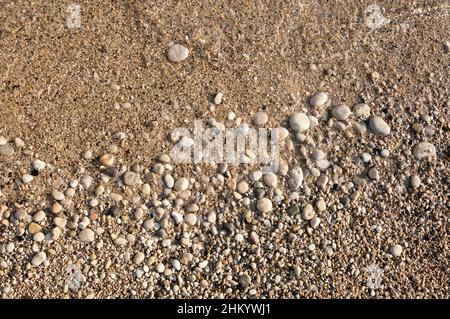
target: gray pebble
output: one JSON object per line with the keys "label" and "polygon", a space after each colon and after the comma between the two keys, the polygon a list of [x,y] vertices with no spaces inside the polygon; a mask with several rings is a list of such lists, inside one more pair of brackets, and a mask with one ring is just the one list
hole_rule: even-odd
{"label": "gray pebble", "polygon": [[419,160],[424,160],[428,161],[436,156],[436,149],[434,145],[428,142],[420,142],[414,146],[413,153],[414,157]]}
{"label": "gray pebble", "polygon": [[178,44],[174,44],[169,47],[167,54],[167,58],[172,62],[180,62],[184,60],[188,57],[189,53],[189,51],[185,46]]}
{"label": "gray pebble", "polygon": [[319,107],[323,105],[327,102],[328,98],[328,95],[324,92],[320,92],[311,97],[310,102],[311,105],[317,107]]}
{"label": "gray pebble", "polygon": [[385,136],[390,134],[390,128],[388,124],[380,117],[376,116],[372,116],[369,121],[369,126],[373,132],[377,135],[381,136]]}
{"label": "gray pebble", "polygon": [[337,105],[339,106],[335,106],[332,110],[332,113],[333,117],[339,120],[345,120],[349,117],[351,112],[349,107],[345,105]]}

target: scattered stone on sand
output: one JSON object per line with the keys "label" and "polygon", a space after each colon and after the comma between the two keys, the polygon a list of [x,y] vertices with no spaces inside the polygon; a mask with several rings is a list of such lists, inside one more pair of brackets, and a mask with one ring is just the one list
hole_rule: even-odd
{"label": "scattered stone on sand", "polygon": [[272,202],[267,198],[262,198],[257,201],[257,209],[262,213],[266,213],[272,211]]}
{"label": "scattered stone on sand", "polygon": [[428,142],[420,142],[415,145],[413,149],[413,153],[414,157],[418,160],[423,160],[428,161],[436,157],[436,149],[434,145]]}
{"label": "scattered stone on sand", "polygon": [[328,100],[328,96],[327,93],[323,92],[319,92],[311,97],[310,102],[311,105],[315,107],[320,107],[324,105],[327,101]]}
{"label": "scattered stone on sand", "polygon": [[296,113],[292,114],[289,121],[290,127],[295,131],[300,131],[300,132],[308,130],[310,126],[310,119],[305,113],[299,112]]}
{"label": "scattered stone on sand", "polygon": [[79,239],[83,242],[93,242],[95,237],[95,236],[94,232],[90,229],[88,228],[84,228],[86,229],[81,230],[79,234]]}
{"label": "scattered stone on sand", "polygon": [[184,46],[180,44],[174,44],[169,47],[169,48],[167,52],[167,58],[172,62],[180,62],[184,60],[188,57],[189,53],[189,50]]}
{"label": "scattered stone on sand", "polygon": [[372,116],[369,121],[369,125],[374,134],[381,136],[385,136],[390,134],[390,128],[388,124],[380,117],[376,116]]}

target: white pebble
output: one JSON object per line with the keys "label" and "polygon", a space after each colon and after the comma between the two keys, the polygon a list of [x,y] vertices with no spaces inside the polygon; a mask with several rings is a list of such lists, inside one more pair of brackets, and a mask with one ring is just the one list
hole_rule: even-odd
{"label": "white pebble", "polygon": [[180,62],[184,60],[188,57],[189,53],[189,51],[185,46],[178,44],[174,44],[169,47],[167,54],[167,58],[172,62]]}
{"label": "white pebble", "polygon": [[306,114],[301,112],[297,112],[297,113],[292,114],[290,118],[289,123],[291,127],[294,131],[304,131],[308,130],[310,126],[310,122],[309,118]]}

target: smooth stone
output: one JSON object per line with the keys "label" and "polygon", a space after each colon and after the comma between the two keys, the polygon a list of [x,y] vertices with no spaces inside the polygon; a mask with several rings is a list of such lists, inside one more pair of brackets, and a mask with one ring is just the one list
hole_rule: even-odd
{"label": "smooth stone", "polygon": [[421,180],[419,176],[417,175],[413,175],[412,177],[411,175],[410,182],[412,187],[414,188],[418,188],[421,184]]}
{"label": "smooth stone", "polygon": [[100,163],[105,166],[109,166],[108,167],[113,165],[115,160],[114,155],[113,155],[109,153],[105,153],[107,154],[102,155],[99,160]]}
{"label": "smooth stone", "polygon": [[310,224],[313,229],[318,227],[321,221],[321,219],[319,217],[315,216],[310,220]]}
{"label": "smooth stone", "polygon": [[184,46],[180,44],[174,44],[169,47],[167,54],[167,58],[172,62],[180,62],[184,60],[188,57],[189,54],[189,50]]}
{"label": "smooth stone", "polygon": [[325,153],[321,150],[316,148],[317,149],[314,149],[311,155],[311,158],[316,161],[323,159],[325,157]]}
{"label": "smooth stone", "polygon": [[191,226],[193,226],[195,225],[197,221],[197,217],[196,215],[192,213],[189,213],[185,215],[184,218],[185,223]]}
{"label": "smooth stone", "polygon": [[289,121],[290,127],[295,131],[305,131],[309,129],[310,125],[310,121],[308,116],[304,113],[300,112],[295,112],[297,113],[292,114]]}
{"label": "smooth stone", "polygon": [[242,181],[241,182],[237,184],[237,190],[240,194],[244,194],[245,193],[249,190],[249,187],[247,183],[248,182]]}
{"label": "smooth stone", "polygon": [[3,145],[0,145],[0,155],[8,156],[12,156],[14,153],[14,147],[9,143],[7,143]]}
{"label": "smooth stone", "polygon": [[268,117],[266,113],[262,112],[258,112],[254,114],[253,119],[253,123],[258,126],[263,125],[268,121]]}
{"label": "smooth stone", "polygon": [[46,166],[46,163],[38,159],[34,160],[32,166],[35,170],[39,171],[43,170]]}
{"label": "smooth stone", "polygon": [[28,174],[24,174],[22,177],[22,181],[24,184],[28,184],[29,183],[34,179],[32,175]]}
{"label": "smooth stone", "polygon": [[303,172],[301,168],[300,167],[296,167],[292,169],[291,169],[288,174],[289,176],[288,183],[291,190],[294,190],[300,187],[303,181]]}
{"label": "smooth stone", "polygon": [[370,116],[370,108],[367,104],[363,103],[362,103],[354,106],[353,111],[357,117],[358,117],[365,120],[366,119]]}
{"label": "smooth stone", "polygon": [[137,265],[139,265],[144,261],[145,257],[144,253],[140,252],[137,252],[134,257],[133,260],[133,262]]}
{"label": "smooth stone", "polygon": [[37,252],[39,253],[35,254],[31,261],[31,264],[34,266],[38,266],[42,264],[46,259],[47,257],[45,252]]}
{"label": "smooth stone", "polygon": [[403,249],[401,245],[396,244],[391,247],[391,254],[396,257],[397,257],[401,255],[403,251]]}
{"label": "smooth stone", "polygon": [[164,182],[166,186],[166,187],[171,188],[174,186],[174,181],[173,177],[169,174],[168,174],[164,176]]}
{"label": "smooth stone", "polygon": [[436,149],[434,145],[428,142],[421,142],[417,144],[416,144],[413,149],[413,156],[418,160],[424,160],[428,161],[436,156]]}
{"label": "smooth stone", "polygon": [[214,100],[214,104],[218,105],[219,104],[222,102],[223,94],[220,92],[219,92],[215,95]]}
{"label": "smooth stone", "polygon": [[351,112],[349,107],[345,105],[337,105],[339,106],[335,106],[332,110],[332,113],[333,117],[339,120],[345,120],[349,117]]}
{"label": "smooth stone", "polygon": [[94,236],[95,236],[94,232],[90,229],[88,228],[86,228],[81,231],[80,231],[79,235],[79,239],[83,242],[90,242],[94,241]]}
{"label": "smooth stone", "polygon": [[319,198],[316,203],[316,207],[318,210],[319,211],[325,211],[326,209],[326,204],[323,198]]}
{"label": "smooth stone", "polygon": [[390,134],[390,128],[388,124],[380,117],[376,116],[372,116],[369,121],[369,126],[372,131],[377,135],[381,136],[385,136]]}
{"label": "smooth stone", "polygon": [[316,164],[319,169],[323,170],[327,169],[330,165],[330,162],[326,159],[322,159],[317,161],[316,160]]}
{"label": "smooth stone", "polygon": [[65,197],[65,195],[61,192],[55,189],[53,190],[52,190],[51,194],[54,199],[58,201],[60,201],[64,199]]}
{"label": "smooth stone", "polygon": [[272,210],[272,202],[267,198],[262,198],[257,201],[257,209],[262,213],[266,213]]}
{"label": "smooth stone", "polygon": [[327,93],[323,92],[320,92],[311,97],[310,101],[310,105],[317,107],[323,106],[327,101],[328,100],[328,96]]}
{"label": "smooth stone", "polygon": [[5,145],[7,143],[7,139],[1,136],[0,137],[0,146]]}
{"label": "smooth stone", "polygon": [[124,184],[128,186],[133,186],[139,183],[140,182],[140,178],[139,174],[136,173],[131,171],[128,171],[124,173],[122,177]]}
{"label": "smooth stone", "polygon": [[311,220],[315,215],[315,213],[312,205],[311,204],[307,204],[304,208],[302,214],[303,219],[307,220]]}
{"label": "smooth stone", "polygon": [[33,222],[28,225],[28,232],[32,235],[33,235],[41,231],[42,227],[38,224],[35,222]]}
{"label": "smooth stone", "polygon": [[278,182],[278,180],[276,175],[272,173],[268,173],[263,176],[263,180],[264,184],[268,187],[274,188],[277,186]]}
{"label": "smooth stone", "polygon": [[175,191],[179,191],[178,192],[182,191],[187,190],[189,186],[189,182],[187,178],[181,177],[183,178],[179,178],[175,183],[174,186]]}

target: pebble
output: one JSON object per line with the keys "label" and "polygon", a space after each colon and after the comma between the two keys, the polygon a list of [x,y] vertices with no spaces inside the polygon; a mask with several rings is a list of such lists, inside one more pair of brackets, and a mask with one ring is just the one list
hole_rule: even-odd
{"label": "pebble", "polygon": [[14,154],[14,150],[13,146],[9,143],[7,143],[3,145],[0,145],[0,155],[8,156],[12,156]]}
{"label": "pebble", "polygon": [[305,131],[309,129],[310,125],[310,119],[305,113],[299,112],[292,114],[289,121],[290,127],[295,131]]}
{"label": "pebble", "polygon": [[311,220],[315,215],[315,213],[312,205],[311,204],[307,204],[304,208],[302,214],[303,219],[307,220]]}
{"label": "pebble", "polygon": [[333,117],[339,120],[345,120],[349,117],[351,112],[349,107],[345,105],[337,105],[339,106],[335,106],[332,110],[332,113]]}
{"label": "pebble", "polygon": [[328,100],[328,96],[327,93],[323,92],[320,92],[311,97],[310,101],[310,105],[316,107],[320,107],[324,105],[327,101]]}
{"label": "pebble", "polygon": [[115,160],[114,155],[110,154],[111,153],[107,153],[103,155],[102,155],[99,160],[102,165],[107,166],[109,167],[113,165]]}
{"label": "pebble", "polygon": [[313,229],[318,227],[321,221],[321,219],[319,217],[315,216],[311,219],[310,223],[311,225],[311,226]]}
{"label": "pebble", "polygon": [[54,202],[51,207],[51,209],[50,209],[52,213],[57,214],[60,212],[61,212],[62,208],[61,204],[57,203],[59,202]]}
{"label": "pebble", "polygon": [[163,273],[165,269],[165,267],[163,263],[158,263],[156,267],[156,271],[159,273]]}
{"label": "pebble", "polygon": [[278,180],[276,175],[272,173],[268,173],[263,176],[263,181],[265,185],[271,188],[275,188],[277,186]]}
{"label": "pebble", "polygon": [[381,136],[385,136],[390,134],[390,128],[388,124],[380,117],[376,116],[372,116],[369,121],[369,126],[372,131],[377,135]]}
{"label": "pebble", "polygon": [[325,211],[326,209],[326,204],[323,198],[319,198],[316,203],[316,208],[320,211]]}
{"label": "pebble", "polygon": [[187,178],[182,177],[175,182],[174,187],[175,191],[179,191],[178,192],[182,191],[187,190],[189,185],[189,180],[188,182]]}
{"label": "pebble", "polygon": [[412,177],[411,175],[410,182],[412,187],[414,188],[418,188],[421,184],[421,180],[419,176],[417,175],[413,175]]}
{"label": "pebble", "polygon": [[414,146],[413,151],[413,156],[418,160],[424,160],[428,161],[433,158],[436,157],[436,149],[434,145],[428,142],[419,142]]}
{"label": "pebble", "polygon": [[52,190],[51,194],[54,199],[58,201],[60,201],[64,199],[65,197],[65,195],[61,192],[55,189],[53,190]]}
{"label": "pebble", "polygon": [[137,252],[134,257],[133,260],[133,262],[137,265],[139,265],[144,261],[145,257],[144,253],[140,252]]}
{"label": "pebble", "polygon": [[322,159],[317,161],[316,160],[316,164],[319,169],[323,170],[327,169],[330,165],[330,162],[326,159]]}
{"label": "pebble", "polygon": [[61,217],[56,217],[53,219],[53,223],[58,227],[62,229],[65,228],[66,224],[67,224],[67,220],[65,218]]}
{"label": "pebble", "polygon": [[4,145],[8,142],[7,141],[4,137],[0,136],[0,146]]}
{"label": "pebble", "polygon": [[171,188],[174,186],[174,181],[173,177],[169,174],[168,174],[164,176],[164,182],[166,186],[166,187]]}
{"label": "pebble", "polygon": [[257,201],[257,209],[262,213],[266,213],[272,211],[272,202],[267,198],[262,198]]}
{"label": "pebble", "polygon": [[249,188],[248,184],[244,181],[242,181],[237,184],[237,191],[242,194],[246,193],[249,189]]}
{"label": "pebble", "polygon": [[79,239],[83,242],[90,242],[94,241],[94,233],[91,229],[87,228],[86,228],[81,231],[80,231],[79,235]]}
{"label": "pebble", "polygon": [[291,190],[294,190],[300,187],[303,181],[303,172],[301,168],[299,167],[295,167],[288,172],[289,176],[288,183]]}
{"label": "pebble", "polygon": [[358,117],[365,120],[366,119],[370,116],[370,108],[367,104],[363,103],[362,103],[354,106],[353,111],[357,117]]}
{"label": "pebble", "polygon": [[24,184],[32,183],[30,182],[33,180],[33,176],[29,174],[24,174],[21,179]]}
{"label": "pebble", "polygon": [[371,179],[378,180],[379,178],[379,174],[378,170],[374,167],[370,169],[369,168],[368,175]]}
{"label": "pebble", "polygon": [[33,240],[36,242],[41,242],[45,240],[45,236],[42,232],[38,232],[33,235]]}
{"label": "pebble", "polygon": [[319,149],[315,148],[311,154],[311,158],[316,161],[323,159],[325,157],[325,153]]}
{"label": "pebble", "polygon": [[401,255],[403,251],[403,249],[401,245],[396,244],[391,247],[391,254],[396,257],[397,257]]}
{"label": "pebble", "polygon": [[172,62],[180,62],[184,60],[188,57],[189,54],[189,50],[184,46],[180,44],[174,44],[169,47],[167,54],[167,58]]}
{"label": "pebble", "polygon": [[222,102],[223,94],[220,92],[219,92],[215,95],[214,100],[214,104],[218,105],[219,104]]}
{"label": "pebble", "polygon": [[44,211],[41,210],[37,212],[33,215],[33,220],[38,223],[44,220],[45,219],[45,215]]}
{"label": "pebble", "polygon": [[128,171],[124,173],[122,177],[124,184],[128,186],[133,186],[139,183],[140,182],[140,178],[139,174],[136,173],[131,171]]}
{"label": "pebble", "polygon": [[254,114],[253,119],[253,123],[258,126],[264,125],[268,120],[268,117],[266,113],[264,112],[258,112]]}
{"label": "pebble", "polygon": [[34,160],[32,166],[35,170],[39,171],[43,170],[46,166],[46,163],[38,159]]}
{"label": "pebble", "polygon": [[31,261],[31,264],[34,266],[38,266],[40,265],[46,260],[47,256],[45,252],[37,252],[39,253],[35,254]]}
{"label": "pebble", "polygon": [[184,218],[185,223],[191,226],[193,226],[195,225],[197,221],[197,217],[196,215],[192,213],[189,213],[185,215]]}
{"label": "pebble", "polygon": [[32,235],[36,234],[36,233],[40,232],[42,227],[38,224],[35,222],[33,222],[28,225],[28,232]]}

